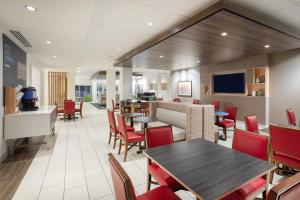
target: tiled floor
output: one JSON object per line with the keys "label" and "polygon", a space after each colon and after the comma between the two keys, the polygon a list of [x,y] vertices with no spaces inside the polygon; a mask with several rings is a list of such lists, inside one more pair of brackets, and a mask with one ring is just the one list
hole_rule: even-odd
{"label": "tiled floor", "polygon": [[[79,119],[75,121],[66,122],[58,120],[56,124],[56,140],[53,148],[48,148],[47,145],[42,145],[33,161],[13,198],[15,200],[58,200],[62,199],[69,200],[83,200],[87,199],[108,200],[114,200],[113,187],[107,159],[107,153],[112,152],[121,161],[123,157],[123,153],[118,157],[117,150],[113,150],[111,145],[107,145],[108,137],[108,126],[106,110],[99,110],[89,104],[84,104],[84,119]],[[128,157],[128,161],[122,164],[131,178],[136,189],[137,193],[144,193],[146,189],[146,161],[143,155],[136,155],[136,149],[130,149]],[[177,194],[183,199],[195,199],[189,192],[179,191]],[[229,132],[229,137],[227,142],[220,142],[222,145],[231,146],[232,136],[232,132]],[[238,128],[243,128],[241,124]]]}

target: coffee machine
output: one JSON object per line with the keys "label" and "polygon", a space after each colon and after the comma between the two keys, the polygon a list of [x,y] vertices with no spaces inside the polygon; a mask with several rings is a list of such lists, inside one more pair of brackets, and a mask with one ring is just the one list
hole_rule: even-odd
{"label": "coffee machine", "polygon": [[38,100],[38,98],[36,96],[36,89],[33,87],[28,87],[26,88],[22,88],[21,91],[24,95],[22,97],[19,108],[20,108],[21,111],[34,111],[38,110],[38,106],[36,104]]}

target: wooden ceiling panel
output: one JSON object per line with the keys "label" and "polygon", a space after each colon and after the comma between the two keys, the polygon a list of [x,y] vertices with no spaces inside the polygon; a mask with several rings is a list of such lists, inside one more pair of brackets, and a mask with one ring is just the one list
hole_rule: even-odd
{"label": "wooden ceiling panel", "polygon": [[[300,47],[300,39],[277,30],[234,13],[225,9],[221,9],[209,15],[205,18],[194,24],[186,27],[174,34],[165,38],[160,38],[160,41],[141,48],[142,51],[135,50],[118,59],[114,66],[143,68],[154,69],[177,69],[197,66],[201,64],[208,64],[224,62],[250,56],[276,52]],[[221,36],[222,31],[229,34],[225,37]],[[264,48],[268,44],[271,48]],[[162,54],[163,58],[160,57]]]}

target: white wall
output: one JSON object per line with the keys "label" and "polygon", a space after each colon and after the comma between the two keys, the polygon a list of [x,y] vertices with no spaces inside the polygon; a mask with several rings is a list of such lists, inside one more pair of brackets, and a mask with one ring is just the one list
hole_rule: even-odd
{"label": "white wall", "polygon": [[182,101],[187,102],[191,102],[193,98],[194,99],[199,99],[200,97],[200,72],[199,68],[189,68],[191,69],[186,69],[174,71],[171,72],[170,88],[171,92],[171,98],[177,97],[178,95],[177,87],[178,81],[192,81],[192,97],[180,97]]}

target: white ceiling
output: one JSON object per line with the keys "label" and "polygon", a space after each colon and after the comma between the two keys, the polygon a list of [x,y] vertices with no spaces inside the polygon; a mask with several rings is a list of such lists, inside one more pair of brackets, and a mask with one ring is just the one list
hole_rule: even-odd
{"label": "white ceiling", "polygon": [[[218,0],[47,0],[0,0],[0,22],[6,30],[12,29],[19,30],[29,40],[33,47],[25,49],[37,58],[48,67],[73,68],[75,69],[79,67],[81,71],[88,69],[100,70],[111,66],[115,59],[129,51],[158,34],[168,29],[176,24],[185,20],[216,2]],[[263,13],[266,17],[279,20],[283,23],[292,27],[300,34],[300,0],[230,0],[230,1]],[[24,6],[30,4],[38,8],[38,12],[32,13],[24,9]],[[45,44],[48,39],[52,42],[50,45]],[[153,22],[153,26],[148,26],[149,21]],[[53,58],[54,54],[58,57]]]}

